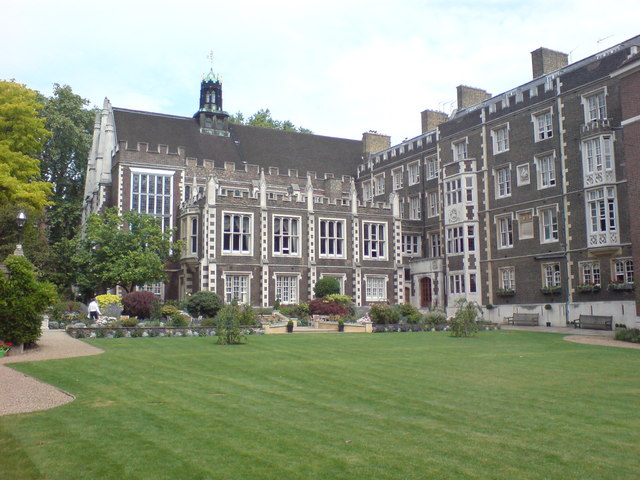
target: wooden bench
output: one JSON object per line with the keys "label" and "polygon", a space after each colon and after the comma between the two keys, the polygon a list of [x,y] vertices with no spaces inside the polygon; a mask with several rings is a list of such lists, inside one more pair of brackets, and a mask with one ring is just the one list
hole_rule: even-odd
{"label": "wooden bench", "polygon": [[596,329],[605,330],[612,330],[612,316],[592,315],[583,315],[581,314],[578,320],[574,320],[574,328]]}
{"label": "wooden bench", "polygon": [[535,313],[514,313],[512,317],[507,317],[508,324],[523,326],[539,326],[539,314]]}

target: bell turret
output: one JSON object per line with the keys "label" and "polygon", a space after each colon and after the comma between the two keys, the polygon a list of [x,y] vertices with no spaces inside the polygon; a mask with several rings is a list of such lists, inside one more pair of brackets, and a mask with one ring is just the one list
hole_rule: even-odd
{"label": "bell turret", "polygon": [[229,136],[228,120],[229,114],[222,109],[222,85],[220,76],[215,74],[212,68],[209,73],[202,78],[201,85],[199,110],[194,116],[198,121],[201,133],[222,136]]}

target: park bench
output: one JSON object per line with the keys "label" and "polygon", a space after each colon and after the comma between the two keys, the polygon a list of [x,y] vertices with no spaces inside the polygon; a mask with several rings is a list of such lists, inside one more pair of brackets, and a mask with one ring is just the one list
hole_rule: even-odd
{"label": "park bench", "polygon": [[539,326],[539,313],[519,313],[515,312],[512,317],[507,317],[507,323],[509,324],[521,326]]}
{"label": "park bench", "polygon": [[592,315],[585,315],[581,314],[578,320],[574,320],[574,328],[596,329],[607,330],[612,330],[612,316]]}

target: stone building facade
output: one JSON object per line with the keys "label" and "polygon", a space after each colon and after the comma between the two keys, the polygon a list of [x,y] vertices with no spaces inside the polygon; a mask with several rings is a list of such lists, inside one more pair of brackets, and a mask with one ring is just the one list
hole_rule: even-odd
{"label": "stone building facade", "polygon": [[163,294],[174,299],[202,289],[257,305],[310,300],[314,283],[323,276],[335,276],[359,306],[381,301],[408,302],[420,308],[442,307],[451,310],[462,297],[492,307],[485,314],[498,322],[516,312],[538,312],[542,321],[561,326],[583,314],[613,315],[615,323],[635,324],[637,309],[633,266],[639,261],[640,220],[632,214],[640,196],[640,36],[570,65],[566,54],[543,48],[531,52],[533,80],[498,95],[464,85],[457,86],[458,108],[450,114],[427,109],[421,113],[422,135],[391,146],[388,136],[366,132],[361,142],[230,124],[223,108],[220,80],[211,74],[201,82],[200,107],[192,119],[112,108],[107,100],[98,118],[87,176],[85,215],[110,205],[143,211],[162,217],[166,227],[176,227],[186,246],[180,263],[171,266]]}
{"label": "stone building facade", "polygon": [[435,304],[452,308],[460,297],[494,307],[486,313],[497,321],[516,312],[538,312],[542,320],[560,326],[582,314],[613,315],[615,323],[635,324],[633,244],[639,240],[637,220],[628,214],[638,202],[638,115],[638,52],[640,36],[586,59],[567,66],[567,55],[542,48],[532,52],[533,80],[494,97],[483,90],[458,86],[458,109],[447,117],[429,110],[422,113],[423,134],[374,154],[359,166],[357,174],[363,197],[376,201],[390,191],[399,197],[403,221],[403,238],[414,234],[419,247],[403,249],[407,297],[416,306],[429,307]]}

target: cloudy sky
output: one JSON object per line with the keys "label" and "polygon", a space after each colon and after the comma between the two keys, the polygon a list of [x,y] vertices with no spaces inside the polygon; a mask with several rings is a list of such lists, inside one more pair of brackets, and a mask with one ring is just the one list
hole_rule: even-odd
{"label": "cloudy sky", "polygon": [[427,108],[448,111],[455,107],[455,86],[463,84],[486,89],[496,95],[531,79],[530,51],[542,46],[569,53],[573,62],[640,34],[640,14],[636,0],[616,0],[609,9],[602,0],[328,0],[316,1],[294,0],[193,0],[169,1],[9,0],[3,5],[0,26],[0,79],[12,79],[49,95],[54,83],[67,84],[96,106],[107,96],[115,106],[186,116],[196,112],[201,75],[209,70],[208,52],[214,50],[213,70],[223,77],[224,109],[231,113],[242,111],[247,117],[261,108],[269,108],[276,119],[289,120],[322,135],[359,139],[364,131],[372,130],[391,135],[394,143],[420,134],[420,112]]}

